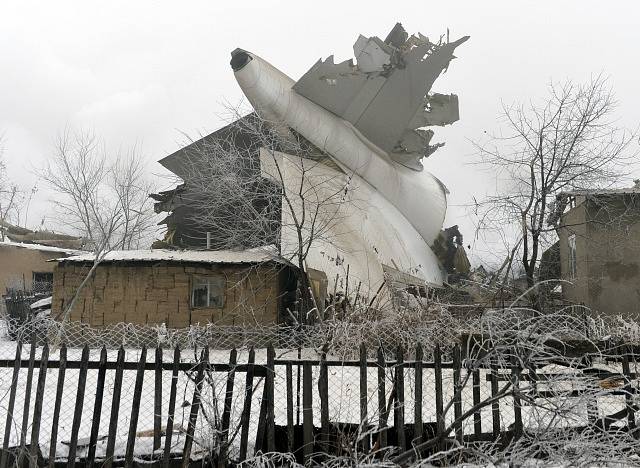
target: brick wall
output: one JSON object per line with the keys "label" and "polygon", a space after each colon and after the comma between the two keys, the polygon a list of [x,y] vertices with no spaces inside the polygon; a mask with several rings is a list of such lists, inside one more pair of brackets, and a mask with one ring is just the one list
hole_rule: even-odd
{"label": "brick wall", "polygon": [[[183,328],[195,323],[205,324],[209,322],[226,325],[268,324],[277,322],[278,312],[278,265],[268,264],[249,267],[245,265],[181,265],[170,263],[147,263],[128,264],[118,263],[105,263],[99,266],[81,292],[70,315],[71,321],[82,321],[97,327],[120,322],[159,324],[164,323],[171,328]],[[62,261],[54,270],[54,288],[52,312],[55,318],[71,300],[76,290],[90,269],[90,265]],[[191,303],[191,286],[194,275],[221,275],[225,281],[224,304],[222,308],[192,308]]]}

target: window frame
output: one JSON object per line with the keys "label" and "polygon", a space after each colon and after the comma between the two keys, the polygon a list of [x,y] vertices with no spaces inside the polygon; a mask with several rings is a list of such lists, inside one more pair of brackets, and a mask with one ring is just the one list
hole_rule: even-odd
{"label": "window frame", "polygon": [[[190,299],[190,307],[193,309],[223,309],[225,304],[226,294],[226,282],[224,277],[220,275],[205,275],[199,274],[191,276]],[[206,305],[196,305],[196,301],[195,294],[197,289],[200,289],[206,285]],[[212,304],[212,292],[213,287],[217,287],[220,293],[213,298],[219,298],[219,303]],[[213,284],[214,282],[220,284]]]}

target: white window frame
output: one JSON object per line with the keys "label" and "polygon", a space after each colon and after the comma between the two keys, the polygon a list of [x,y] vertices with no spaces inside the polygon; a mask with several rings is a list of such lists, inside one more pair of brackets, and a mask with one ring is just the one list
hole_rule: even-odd
{"label": "white window frame", "polygon": [[[225,299],[225,278],[219,275],[193,275],[191,283],[191,307],[195,309],[212,308],[220,309],[224,307]],[[196,299],[195,295],[196,291],[204,286],[207,292],[205,305],[196,305]],[[219,294],[214,295],[213,287],[217,289]],[[220,300],[212,301],[212,294],[214,299],[217,298]]]}

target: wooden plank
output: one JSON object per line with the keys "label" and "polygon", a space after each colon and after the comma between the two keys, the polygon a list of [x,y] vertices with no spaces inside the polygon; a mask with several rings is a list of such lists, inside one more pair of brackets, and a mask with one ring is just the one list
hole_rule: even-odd
{"label": "wooden plank", "polygon": [[415,355],[416,361],[414,371],[414,444],[417,445],[422,441],[423,435],[423,417],[422,413],[423,407],[423,373],[422,362],[424,354],[423,349],[420,343],[417,343],[415,351]]}
{"label": "wooden plank", "polygon": [[267,397],[268,397],[267,404],[267,429],[266,433],[267,445],[267,452],[275,452],[275,387],[274,383],[275,377],[275,350],[272,344],[267,347],[267,369],[266,384],[268,388]]}
{"label": "wooden plank", "polygon": [[378,428],[379,432],[378,443],[378,448],[381,449],[387,446],[386,411],[386,366],[383,351],[380,346],[377,351],[378,379]]}
{"label": "wooden plank", "polygon": [[500,412],[500,403],[497,397],[499,391],[498,376],[498,367],[494,358],[491,362],[491,372],[490,376],[491,386],[491,392],[492,398],[495,398],[491,405],[492,417],[492,430],[493,436],[497,439],[500,435],[501,431]]}
{"label": "wooden plank", "polygon": [[303,396],[303,455],[305,465],[310,464],[314,449],[314,439],[313,432],[314,428],[313,423],[313,396],[312,373],[312,365],[306,362],[303,366],[303,388],[302,392]]}
{"label": "wooden plank", "polygon": [[518,438],[522,435],[523,429],[522,416],[521,401],[519,395],[519,386],[521,371],[518,361],[515,355],[511,355],[511,363],[513,384],[514,418],[514,437]]}
{"label": "wooden plank", "polygon": [[14,409],[20,368],[19,364],[22,350],[22,342],[18,342],[16,345],[16,357],[12,377],[9,395],[9,400],[7,406],[7,414],[5,422],[5,427],[3,441],[3,450],[0,459],[0,468],[7,468],[8,460],[8,453],[11,431],[14,418]]}
{"label": "wooden plank", "polygon": [[[478,407],[481,403],[480,382],[480,372],[477,368],[472,371],[472,386],[473,384],[472,393],[473,403],[474,407]],[[482,426],[481,413],[479,409],[473,413],[474,427],[474,435],[479,437],[482,433]]]}
{"label": "wooden plank", "polygon": [[155,351],[155,358],[154,365],[155,363],[154,382],[154,438],[153,447],[154,451],[160,449],[161,445],[162,429],[162,390],[163,384],[162,379],[163,371],[162,367],[163,359],[163,350],[161,346],[158,346]]}
{"label": "wooden plank", "polygon": [[101,366],[98,372],[93,413],[93,420],[91,429],[89,447],[87,459],[87,464],[88,468],[94,467],[96,448],[99,430],[102,407],[105,383],[106,373],[107,351],[105,347],[103,346],[100,357],[100,362]]}
{"label": "wooden plank", "polygon": [[294,452],[294,428],[293,405],[293,388],[292,365],[289,361],[285,366],[286,372],[286,396],[287,418],[287,446],[289,454]]}
{"label": "wooden plank", "polygon": [[359,384],[360,398],[360,425],[361,431],[364,436],[362,441],[363,450],[366,454],[369,450],[369,446],[368,409],[368,372],[367,361],[368,363],[366,346],[363,342],[360,347],[360,370],[359,374],[360,380]]}
{"label": "wooden plank", "polygon": [[29,425],[30,401],[33,379],[33,375],[36,347],[36,340],[32,338],[30,350],[30,355],[28,365],[26,386],[24,388],[24,396],[23,415],[21,425],[20,449],[17,466],[22,466],[23,459],[26,455],[26,447],[27,433]]}
{"label": "wooden plank", "polygon": [[49,468],[54,468],[57,443],[57,438],[59,423],[59,419],[64,389],[64,384],[66,371],[67,349],[66,345],[64,343],[60,349],[59,356],[60,354],[60,365],[58,369],[58,378],[56,388],[55,400],[52,420],[49,455]]}
{"label": "wooden plank", "polygon": [[120,404],[123,378],[123,365],[125,357],[125,349],[121,346],[118,351],[116,362],[116,371],[114,379],[110,419],[109,429],[106,449],[105,453],[106,457],[104,465],[105,468],[112,468],[114,452],[117,433]]}
{"label": "wooden plank", "polygon": [[326,353],[323,353],[321,357],[318,382],[318,391],[320,402],[321,430],[321,436],[320,438],[323,445],[323,452],[328,450],[329,435],[330,431],[329,424],[328,378],[328,369],[326,365]]}
{"label": "wooden plank", "polygon": [[133,458],[135,445],[141,398],[144,380],[146,358],[147,350],[146,346],[143,345],[140,352],[139,364],[137,370],[132,399],[132,404],[130,416],[130,421],[125,456],[125,467],[129,468],[133,467]]}
{"label": "wooden plank", "polygon": [[239,461],[243,461],[246,459],[248,448],[248,437],[251,412],[251,407],[253,392],[254,365],[255,359],[255,351],[252,346],[249,351],[248,362],[247,360],[248,367],[246,375],[243,410],[241,417],[241,428],[240,451]]}
{"label": "wooden plank", "polygon": [[170,463],[172,438],[177,394],[177,383],[181,357],[180,356],[180,350],[177,345],[174,350],[172,369],[172,377],[171,381],[169,403],[166,428],[165,431],[165,444],[163,458],[163,464],[164,468],[168,468]]}
{"label": "wooden plank", "polygon": [[[230,370],[228,364],[214,364],[210,363],[207,367],[207,372],[213,372],[226,373]],[[255,364],[253,367],[254,377],[266,377],[266,365]],[[128,371],[137,371],[139,367],[139,362],[123,362],[122,369]],[[13,368],[16,363],[15,360],[0,360],[0,368]],[[80,369],[81,365],[81,361],[67,361],[66,366],[67,369]],[[179,366],[180,371],[187,372],[193,369],[193,364],[188,362],[182,362]],[[100,365],[99,361],[89,361],[87,368],[90,370],[99,370]],[[155,371],[156,367],[155,362],[146,362],[144,366],[144,371]],[[59,361],[48,360],[48,369],[58,369],[60,365]],[[247,372],[247,364],[241,364],[236,367],[236,372]],[[162,370],[171,371],[174,364],[165,362],[162,366]],[[115,362],[107,361],[107,370],[117,370]],[[20,368],[27,368],[29,364],[29,360],[22,360],[18,362]],[[42,364],[38,358],[34,362],[34,367],[38,367]]]}
{"label": "wooden plank", "polygon": [[200,409],[205,368],[209,362],[209,348],[205,347],[202,352],[197,372],[194,391],[192,399],[188,425],[182,457],[182,468],[187,468],[189,465],[192,446],[194,437],[198,414]]}
{"label": "wooden plank", "polygon": [[442,358],[440,345],[436,343],[434,350],[434,361],[435,365],[434,369],[435,391],[436,415],[437,434],[442,435],[444,431],[444,415],[443,392]]}
{"label": "wooden plank", "polygon": [[[321,363],[319,359],[275,359],[275,366],[286,365],[289,361],[294,365],[303,365],[307,363],[313,366],[317,366]],[[334,367],[338,367],[342,368],[347,367],[360,367],[360,361],[358,360],[349,361],[331,360],[327,359],[326,363],[329,368]],[[384,367],[391,368],[396,368],[399,364],[394,360],[385,361]],[[405,360],[402,364],[404,368],[411,368],[415,366],[415,360]],[[441,365],[443,369],[453,369],[453,362],[442,361]],[[435,367],[433,362],[423,362],[422,369],[432,369]],[[377,361],[372,361],[367,364],[368,367],[378,367]]]}
{"label": "wooden plank", "polygon": [[39,368],[38,380],[36,390],[31,435],[29,464],[32,468],[37,466],[38,458],[39,440],[41,420],[42,410],[43,405],[47,372],[47,365],[49,354],[49,345],[46,340],[42,350],[41,359],[42,362]]}
{"label": "wooden plank", "polygon": [[461,419],[462,413],[461,382],[461,370],[462,366],[461,361],[461,350],[459,345],[455,345],[453,352],[453,360],[454,366],[453,370],[454,388],[454,418],[455,422],[454,425],[457,441],[462,444],[464,439],[463,434],[463,428]]}
{"label": "wooden plank", "polygon": [[628,348],[623,351],[622,360],[622,369],[626,379],[624,388],[625,394],[625,401],[627,409],[627,418],[628,430],[635,437],[637,437],[636,431],[635,408],[632,384],[631,386],[629,359],[630,350]]}
{"label": "wooden plank", "polygon": [[76,461],[76,454],[79,431],[83,413],[83,411],[87,373],[87,367],[89,356],[89,349],[87,345],[85,345],[82,350],[81,361],[81,366],[79,374],[73,420],[72,425],[72,429],[69,444],[68,459],[67,468],[74,468]]}
{"label": "wooden plank", "polygon": [[404,369],[403,362],[404,352],[401,346],[398,346],[396,354],[396,361],[398,365],[395,370],[395,378],[396,400],[394,408],[394,421],[397,437],[397,444],[402,452],[406,451],[406,437],[404,425],[405,420],[404,407]]}
{"label": "wooden plank", "polygon": [[230,370],[227,375],[226,387],[221,429],[220,442],[220,451],[218,464],[218,468],[224,468],[227,466],[228,446],[228,440],[230,424],[230,418],[233,400],[235,373],[233,369],[237,362],[237,351],[235,348],[230,351],[229,362]]}

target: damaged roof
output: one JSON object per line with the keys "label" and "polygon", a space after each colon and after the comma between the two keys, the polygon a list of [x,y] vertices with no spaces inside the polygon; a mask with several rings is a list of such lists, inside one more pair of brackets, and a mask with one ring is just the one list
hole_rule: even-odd
{"label": "damaged roof", "polygon": [[423,128],[429,126],[441,126],[453,123],[459,119],[458,98],[453,94],[430,93],[432,86],[441,73],[447,69],[456,48],[470,37],[465,36],[455,41],[434,43],[420,33],[409,36],[398,22],[384,41],[377,37],[359,36],[354,46],[355,64],[352,59],[335,64],[333,56],[317,62],[293,86],[294,91],[349,122],[372,142],[399,163],[416,170],[422,170],[421,159],[430,155],[443,144],[430,145],[433,131]]}
{"label": "damaged roof", "polygon": [[[262,263],[271,261],[284,263],[273,246],[257,249],[236,251],[230,250],[181,250],[155,249],[112,251],[105,255],[102,262],[173,262],[219,264],[251,264]],[[93,262],[96,257],[93,253],[57,259],[60,262]]]}

